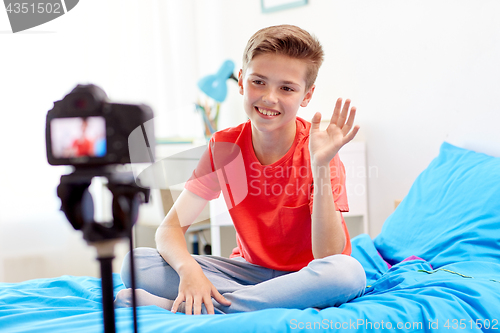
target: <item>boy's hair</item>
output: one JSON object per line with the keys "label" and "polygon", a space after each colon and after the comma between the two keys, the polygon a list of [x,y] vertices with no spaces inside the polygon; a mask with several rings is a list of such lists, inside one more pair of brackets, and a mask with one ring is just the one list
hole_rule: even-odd
{"label": "boy's hair", "polygon": [[264,28],[256,32],[249,40],[245,49],[243,57],[242,70],[244,74],[248,65],[252,59],[261,54],[271,54],[269,53],[284,55],[307,62],[306,83],[306,92],[314,83],[323,60],[324,53],[321,45],[318,39],[299,27],[291,25],[279,25]]}

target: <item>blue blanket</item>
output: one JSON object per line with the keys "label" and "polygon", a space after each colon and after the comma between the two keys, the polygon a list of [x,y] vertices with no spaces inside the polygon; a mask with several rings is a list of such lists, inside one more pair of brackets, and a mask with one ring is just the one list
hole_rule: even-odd
{"label": "blue blanket", "polygon": [[[337,308],[295,310],[278,308],[246,313],[208,316],[189,316],[172,313],[154,306],[138,308],[140,332],[313,332],[317,331],[388,332],[500,332],[500,159],[453,146],[445,142],[441,145],[440,153],[416,180],[403,202],[385,222],[381,233],[373,242],[367,234],[352,239],[352,256],[360,261],[366,271],[367,287],[364,295]],[[16,284],[0,283],[0,332],[102,332],[100,281],[96,278],[63,276],[55,279],[39,279]],[[116,309],[117,332],[132,332],[131,309]],[[119,277],[115,276],[115,293],[123,287]]]}
{"label": "blue blanket", "polygon": [[[365,295],[337,308],[296,310],[284,309],[272,309],[247,313],[207,316],[187,316],[183,314],[174,314],[154,306],[139,307],[139,332],[308,332],[323,331],[328,332],[341,331],[364,332],[392,331],[399,332],[500,332],[500,264],[476,261],[460,262],[434,269],[424,260],[413,260],[401,262],[389,268],[377,251],[371,239],[365,234],[353,239],[353,254],[364,266],[367,276],[367,286]],[[102,332],[100,279],[88,277],[63,276],[58,278],[33,280],[14,284],[0,283],[0,332]],[[117,332],[132,332],[132,309],[122,308],[116,310]],[[115,294],[123,287],[118,275],[115,275]]]}

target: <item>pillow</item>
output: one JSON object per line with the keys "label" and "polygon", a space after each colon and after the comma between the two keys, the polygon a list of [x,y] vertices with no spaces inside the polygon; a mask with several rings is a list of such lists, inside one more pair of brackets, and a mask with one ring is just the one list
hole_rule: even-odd
{"label": "pillow", "polygon": [[454,146],[444,141],[440,149],[440,153],[416,179],[408,194],[394,212],[385,222],[380,235],[375,240],[375,246],[385,260],[392,264],[399,262],[410,256],[414,255],[429,261],[434,268],[461,261],[489,261],[500,262],[500,158],[490,156]]}

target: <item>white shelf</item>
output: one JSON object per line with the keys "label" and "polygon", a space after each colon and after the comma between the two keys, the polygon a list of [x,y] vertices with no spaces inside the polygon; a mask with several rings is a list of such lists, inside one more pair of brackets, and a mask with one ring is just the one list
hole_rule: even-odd
{"label": "white shelf", "polygon": [[[360,217],[362,222],[362,229],[363,233],[369,233],[368,213],[367,209],[368,205],[367,200],[367,177],[366,152],[365,143],[353,141],[347,144],[340,150],[339,155],[344,165],[346,173],[346,185],[349,207],[349,212],[343,213],[346,223],[349,223],[348,218],[353,217]],[[351,235],[352,237],[356,235]]]}

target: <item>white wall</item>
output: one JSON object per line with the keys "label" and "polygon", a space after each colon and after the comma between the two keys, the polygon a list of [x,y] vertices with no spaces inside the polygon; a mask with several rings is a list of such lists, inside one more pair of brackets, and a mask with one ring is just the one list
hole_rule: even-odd
{"label": "white wall", "polygon": [[[180,123],[178,108],[191,105],[195,90],[167,73],[171,68],[190,67],[177,59],[171,60],[172,54],[164,43],[170,43],[166,24],[162,20],[158,2],[128,1],[95,1],[81,1],[74,9],[58,19],[24,32],[12,34],[6,12],[0,9],[0,109],[2,113],[0,137],[2,155],[0,169],[2,177],[0,196],[0,279],[18,279],[18,274],[12,273],[12,266],[6,265],[14,256],[23,256],[25,262],[39,262],[39,256],[43,257],[50,273],[41,264],[37,271],[27,271],[25,278],[49,275],[74,274],[96,275],[97,271],[92,259],[95,253],[84,244],[80,233],[72,230],[59,210],[60,204],[56,191],[60,175],[68,172],[66,167],[49,167],[45,155],[45,117],[53,102],[60,99],[79,83],[93,83],[103,87],[112,101],[150,104],[157,113],[156,131],[160,136],[175,135]],[[187,125],[183,131],[187,135],[202,133],[199,118],[191,109],[185,110],[181,120]],[[188,71],[188,81],[198,77]],[[176,90],[167,90],[176,85]]]}
{"label": "white wall", "polygon": [[224,33],[217,46],[241,63],[241,54],[247,39],[257,30],[265,26],[287,23],[301,26],[317,36],[324,46],[326,58],[318,76],[316,94],[307,108],[300,111],[299,115],[309,119],[318,110],[326,116],[331,115],[336,97],[351,98],[358,109],[357,123],[362,126],[357,139],[366,141],[370,177],[368,182],[370,233],[373,238],[380,232],[383,223],[393,210],[394,200],[403,198],[416,177],[437,154],[440,144],[445,140],[475,148],[471,141],[484,140],[487,136],[491,147],[500,145],[500,135],[495,125],[500,119],[500,1],[446,0],[435,1],[357,0],[310,0],[307,6],[263,15],[260,10],[260,1],[218,1],[220,12],[217,21]]}
{"label": "white wall", "polygon": [[[368,163],[373,171],[369,180],[370,235],[376,236],[393,208],[393,200],[404,197],[413,181],[437,153],[442,140],[462,142],[483,137],[482,126],[500,123],[500,5],[498,1],[468,0],[439,1],[379,0],[310,0],[308,6],[267,14],[261,13],[260,0],[221,0],[163,1],[83,0],[68,14],[49,23],[18,34],[11,34],[6,13],[0,9],[0,108],[2,115],[0,138],[2,155],[0,169],[2,176],[0,196],[0,259],[16,253],[58,253],[51,265],[55,267],[57,259],[66,264],[59,267],[55,274],[84,274],[77,266],[92,257],[77,232],[71,230],[60,212],[55,190],[64,168],[48,166],[45,159],[44,134],[45,116],[53,101],[61,98],[78,83],[92,82],[102,86],[112,100],[150,104],[157,114],[156,129],[159,136],[176,135],[192,136],[202,132],[199,118],[190,108],[198,96],[195,84],[198,77],[215,71],[224,59],[232,59],[240,66],[243,49],[249,37],[259,28],[280,23],[296,24],[317,35],[325,48],[326,58],[319,75],[314,100],[298,114],[309,119],[317,109],[329,117],[337,97],[351,98],[358,109],[358,121],[362,128],[357,139],[367,141]],[[223,128],[245,121],[236,85],[229,81],[229,96],[223,106],[220,123]],[[493,146],[500,141],[496,131],[486,131]]]}

